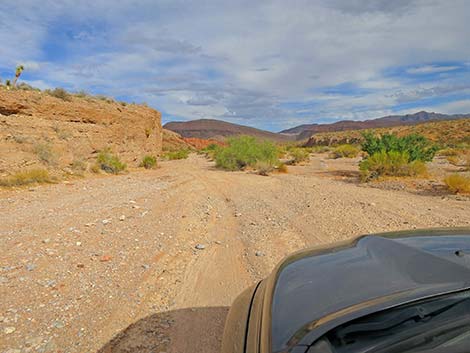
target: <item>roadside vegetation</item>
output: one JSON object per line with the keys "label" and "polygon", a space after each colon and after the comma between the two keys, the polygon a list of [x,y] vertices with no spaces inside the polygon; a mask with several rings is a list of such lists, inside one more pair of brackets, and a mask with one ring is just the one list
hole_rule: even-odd
{"label": "roadside vegetation", "polygon": [[399,176],[397,177],[425,175],[427,170],[425,163],[432,160],[438,149],[438,147],[421,135],[413,134],[401,137],[391,134],[385,134],[379,137],[376,136],[371,133],[363,133],[364,141],[362,145],[362,150],[368,154],[359,165],[362,180],[367,181],[379,178],[385,176]]}
{"label": "roadside vegetation", "polygon": [[275,170],[281,168],[285,170],[279,159],[279,151],[277,146],[270,142],[266,141],[260,141],[253,137],[249,136],[230,137],[227,147],[219,147],[213,149],[214,157],[217,167],[226,170],[234,171],[239,170],[252,169],[257,170],[259,174],[266,175]]}
{"label": "roadside vegetation", "polygon": [[466,176],[459,174],[451,174],[444,179],[444,182],[447,187],[451,192],[455,193],[470,194],[470,176]]}
{"label": "roadside vegetation", "polygon": [[145,156],[144,156],[141,163],[140,162],[140,167],[144,167],[146,169],[152,169],[157,167],[157,159],[155,156],[147,155]]}
{"label": "roadside vegetation", "polygon": [[357,157],[360,152],[360,148],[354,145],[347,144],[343,144],[336,147],[335,147],[331,153],[331,157],[335,159],[340,158],[353,158]]}
{"label": "roadside vegetation", "polygon": [[47,170],[43,169],[30,169],[32,170],[21,171],[7,177],[0,178],[0,186],[5,187],[9,187],[27,185],[37,183],[50,183],[53,181],[49,174]]}
{"label": "roadside vegetation", "polygon": [[110,149],[105,149],[100,151],[97,157],[97,168],[93,168],[92,171],[97,172],[100,170],[102,170],[108,173],[117,174],[123,172],[127,169],[127,165],[125,163],[121,162],[118,156],[112,153]]}
{"label": "roadside vegetation", "polygon": [[177,160],[184,159],[188,158],[190,151],[187,149],[178,149],[180,150],[173,151],[169,151],[164,153],[163,155],[163,159],[170,160]]}

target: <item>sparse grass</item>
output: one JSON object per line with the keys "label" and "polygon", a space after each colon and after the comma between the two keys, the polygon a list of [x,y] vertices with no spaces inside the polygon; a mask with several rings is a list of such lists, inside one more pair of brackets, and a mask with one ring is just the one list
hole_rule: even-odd
{"label": "sparse grass", "polygon": [[44,163],[49,165],[53,165],[56,164],[57,160],[56,156],[53,151],[50,145],[42,143],[39,143],[34,145],[34,151],[40,160]]}
{"label": "sparse grass", "polygon": [[306,161],[309,159],[310,154],[308,150],[304,148],[299,147],[295,147],[295,148],[290,149],[288,153],[292,159],[291,158],[290,164],[296,165]]}
{"label": "sparse grass", "polygon": [[71,101],[71,96],[65,89],[61,88],[56,88],[53,90],[45,90],[45,93],[56,98],[60,99],[64,101]]}
{"label": "sparse grass", "polygon": [[72,170],[75,174],[83,174],[87,169],[87,165],[83,160],[77,159],[73,161],[70,166]]}
{"label": "sparse grass", "polygon": [[376,153],[364,160],[360,162],[361,179],[364,181],[368,181],[374,179],[384,176],[397,176],[397,177],[425,175],[427,171],[426,165],[420,160],[411,161],[407,152],[390,151],[390,152],[381,151]]}
{"label": "sparse grass", "polygon": [[53,182],[47,170],[43,169],[32,169],[30,170],[18,172],[11,176],[3,178],[0,178],[0,186],[9,187],[25,185],[36,183],[48,183]]}
{"label": "sparse grass", "polygon": [[149,138],[152,132],[152,129],[148,128],[145,129],[145,134],[147,138]]}
{"label": "sparse grass", "polygon": [[166,152],[163,156],[164,159],[171,160],[177,160],[184,159],[188,158],[189,154],[189,150],[187,149],[179,149],[181,150],[174,151],[170,151]]}
{"label": "sparse grass", "polygon": [[55,124],[53,127],[53,129],[56,133],[58,138],[62,140],[66,140],[71,137],[71,133],[68,131],[60,128],[58,124]]}
{"label": "sparse grass", "polygon": [[149,155],[146,155],[142,160],[141,164],[140,162],[140,167],[144,167],[145,169],[149,169],[156,168],[157,166],[157,158],[153,156]]}
{"label": "sparse grass", "polygon": [[470,194],[470,177],[458,174],[451,174],[444,179],[444,182],[450,191],[454,193]]}
{"label": "sparse grass", "polygon": [[219,168],[233,171],[236,170],[242,170],[248,167],[256,168],[256,163],[263,162],[269,164],[273,167],[279,164],[278,155],[278,150],[275,145],[267,141],[261,142],[250,136],[240,136],[228,140],[228,146],[219,148],[215,154],[216,166]]}
{"label": "sparse grass", "polygon": [[97,162],[100,169],[108,173],[117,174],[126,170],[127,166],[125,163],[121,162],[118,156],[112,153],[111,153],[110,149],[106,149],[98,153]]}
{"label": "sparse grass", "polygon": [[13,136],[13,139],[16,143],[21,144],[26,143],[28,140],[28,138],[24,136],[20,135],[17,135]]}

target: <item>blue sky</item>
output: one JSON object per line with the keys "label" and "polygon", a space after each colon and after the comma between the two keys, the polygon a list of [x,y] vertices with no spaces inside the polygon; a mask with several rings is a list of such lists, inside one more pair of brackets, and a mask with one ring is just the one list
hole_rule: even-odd
{"label": "blue sky", "polygon": [[425,110],[446,113],[470,113],[470,27],[468,23],[470,0],[295,0],[291,1],[167,0],[76,1],[66,0],[19,0],[0,2],[0,77],[4,80],[13,76],[15,64],[24,64],[26,68],[22,80],[41,88],[63,87],[73,91],[85,90],[94,93],[107,95],[131,102],[146,102],[162,112],[164,121],[214,118],[276,131],[300,124],[350,119],[361,120]]}

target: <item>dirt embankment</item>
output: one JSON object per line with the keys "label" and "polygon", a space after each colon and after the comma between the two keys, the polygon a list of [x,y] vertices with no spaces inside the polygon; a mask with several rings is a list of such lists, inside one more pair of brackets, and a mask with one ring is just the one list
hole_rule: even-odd
{"label": "dirt embankment", "polygon": [[52,170],[62,170],[70,167],[74,162],[87,163],[93,161],[99,150],[109,148],[130,166],[137,165],[145,154],[160,155],[162,147],[161,113],[146,106],[122,103],[90,97],[67,96],[65,100],[44,93],[32,91],[12,91],[0,90],[0,175],[7,175],[22,169],[42,167]]}

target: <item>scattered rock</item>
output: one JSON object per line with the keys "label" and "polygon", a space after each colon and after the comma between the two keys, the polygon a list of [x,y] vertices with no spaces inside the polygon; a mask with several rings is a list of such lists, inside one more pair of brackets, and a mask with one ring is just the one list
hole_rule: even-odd
{"label": "scattered rock", "polygon": [[126,216],[125,215],[121,215],[119,218],[120,221],[124,221],[126,218]]}
{"label": "scattered rock", "polygon": [[82,243],[80,242],[76,242],[76,246],[81,246]]}
{"label": "scattered rock", "polygon": [[4,284],[8,283],[8,278],[3,276],[0,276],[0,284]]}
{"label": "scattered rock", "polygon": [[241,217],[242,215],[242,214],[237,212],[237,214],[236,212],[234,216],[237,217]]}
{"label": "scattered rock", "polygon": [[65,326],[64,322],[60,321],[55,321],[52,326],[55,328],[56,328],[60,329],[65,327]]}
{"label": "scattered rock", "polygon": [[203,244],[198,244],[194,247],[199,250],[203,250],[207,247]]}
{"label": "scattered rock", "polygon": [[5,327],[3,330],[4,334],[10,334],[16,331],[16,328],[14,327]]}
{"label": "scattered rock", "polygon": [[266,255],[261,251],[256,251],[255,254],[256,255],[254,256],[261,257]]}
{"label": "scattered rock", "polygon": [[33,264],[26,264],[25,268],[27,269],[25,270],[32,271],[35,269],[36,269],[37,265]]}
{"label": "scattered rock", "polygon": [[142,267],[143,268],[146,270],[150,268],[150,265],[146,264],[143,264]]}
{"label": "scattered rock", "polygon": [[217,240],[216,239],[215,244],[220,245],[222,244],[222,242]]}
{"label": "scattered rock", "polygon": [[77,268],[83,268],[86,266],[82,263],[78,263],[77,266]]}
{"label": "scattered rock", "polygon": [[102,222],[103,226],[104,225],[112,223],[111,222],[111,220],[109,219],[106,219],[102,220]]}
{"label": "scattered rock", "polygon": [[100,258],[100,262],[107,262],[111,260],[113,258],[109,255],[104,255]]}
{"label": "scattered rock", "polygon": [[50,242],[50,240],[51,239],[47,238],[43,240],[42,239],[42,243],[46,244]]}

